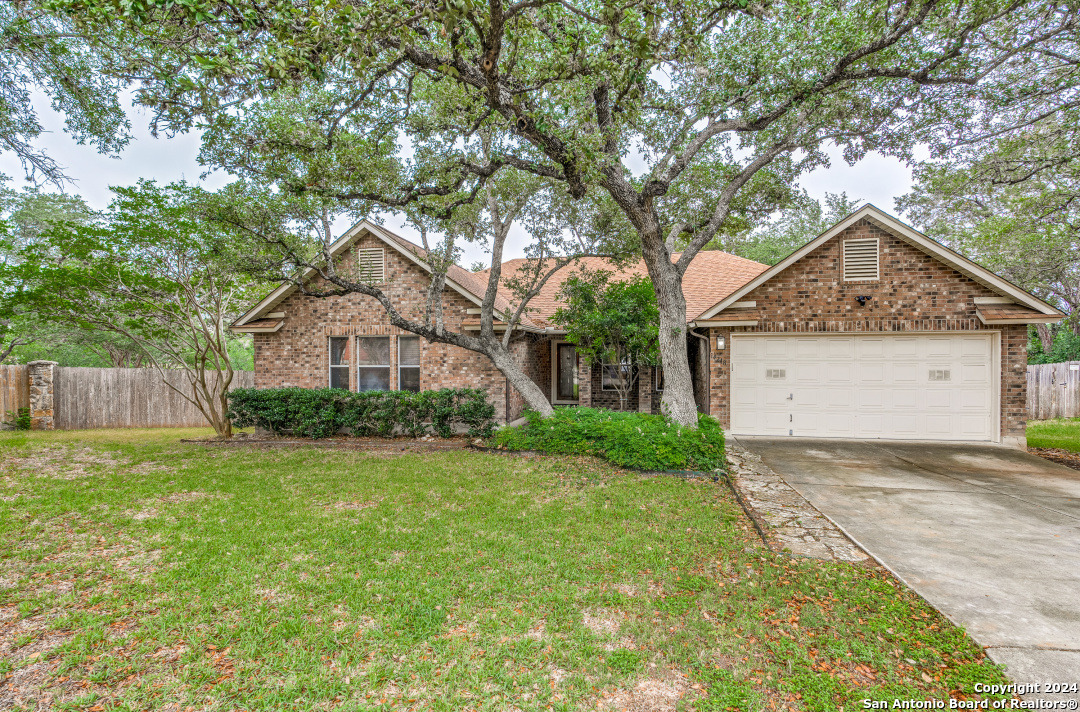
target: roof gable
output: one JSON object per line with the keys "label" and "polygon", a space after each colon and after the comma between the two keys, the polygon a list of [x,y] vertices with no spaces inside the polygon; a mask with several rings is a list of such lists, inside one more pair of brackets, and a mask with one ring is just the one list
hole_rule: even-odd
{"label": "roof gable", "polygon": [[[428,273],[432,271],[426,260],[426,253],[424,249],[366,220],[363,220],[354,225],[330,246],[331,258],[337,258],[352,244],[366,234],[372,235]],[[460,294],[478,306],[482,306],[482,295],[486,284],[479,286],[475,275],[455,265],[451,265],[447,272],[446,286]],[[233,327],[244,326],[262,317],[298,289],[295,284],[287,283],[281,285],[257,303],[234,322]],[[510,304],[503,299],[497,299],[495,308],[504,311],[510,308]],[[315,270],[309,268],[304,270],[301,279],[307,279],[315,274]]]}
{"label": "roof gable", "polygon": [[699,319],[710,319],[838,235],[865,218],[935,259],[981,284],[996,293],[1009,298],[1039,314],[1058,318],[1064,316],[1062,312],[1014,284],[949,248],[921,233],[871,204],[867,204],[807,243],[776,264],[763,271],[701,313]]}

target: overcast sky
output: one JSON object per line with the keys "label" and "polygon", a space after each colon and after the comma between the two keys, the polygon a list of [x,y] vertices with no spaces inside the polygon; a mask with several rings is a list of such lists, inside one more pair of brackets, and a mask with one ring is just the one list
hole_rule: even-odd
{"label": "overcast sky", "polygon": [[[132,106],[129,111],[134,138],[123,153],[117,158],[100,155],[93,147],[77,145],[64,131],[61,117],[52,111],[44,97],[38,97],[37,106],[46,132],[37,141],[64,169],[73,182],[65,190],[81,194],[90,206],[98,209],[105,208],[111,200],[110,185],[131,185],[141,178],[155,179],[164,184],[184,178],[197,183],[206,170],[196,162],[200,141],[195,134],[153,138],[148,130],[149,116],[144,110]],[[803,177],[802,184],[813,197],[820,199],[827,193],[847,192],[848,196],[861,202],[870,202],[889,212],[894,210],[894,199],[908,192],[911,186],[911,170],[898,160],[873,154],[854,166],[847,165],[837,153],[831,168],[814,170]],[[23,173],[18,161],[12,153],[0,153],[0,172],[10,177],[15,187],[24,184]],[[511,236],[506,249],[507,259],[521,256],[524,235]],[[219,171],[208,175],[202,182],[208,189],[216,188],[228,182],[229,177]],[[392,216],[387,216],[383,223],[408,238],[416,236]],[[486,257],[478,247],[467,246],[463,261],[466,265]]]}

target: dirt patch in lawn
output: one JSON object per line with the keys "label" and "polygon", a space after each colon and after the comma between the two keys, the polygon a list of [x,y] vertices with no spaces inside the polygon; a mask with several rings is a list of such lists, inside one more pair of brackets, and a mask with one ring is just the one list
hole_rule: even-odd
{"label": "dirt patch in lawn", "polygon": [[138,521],[156,518],[164,513],[162,507],[163,505],[178,504],[209,499],[227,499],[232,495],[215,494],[198,491],[189,491],[170,494],[162,497],[140,500],[138,509],[130,509],[123,513]]}
{"label": "dirt patch in lawn", "polygon": [[125,465],[111,453],[98,451],[90,448],[59,444],[38,446],[32,455],[6,457],[0,463],[0,467],[29,473],[39,477],[69,480],[79,479],[97,474],[103,471],[113,471]]}
{"label": "dirt patch in lawn", "polygon": [[691,689],[685,674],[672,670],[656,670],[656,675],[640,680],[633,688],[616,690],[610,697],[605,696],[605,703],[607,708],[621,712],[675,712],[687,698],[696,697],[700,694],[698,690]]}
{"label": "dirt patch in lawn", "polygon": [[1064,465],[1073,469],[1080,470],[1080,453],[1078,453],[1063,449],[1051,448],[1042,448],[1028,447],[1030,453],[1051,461]]}

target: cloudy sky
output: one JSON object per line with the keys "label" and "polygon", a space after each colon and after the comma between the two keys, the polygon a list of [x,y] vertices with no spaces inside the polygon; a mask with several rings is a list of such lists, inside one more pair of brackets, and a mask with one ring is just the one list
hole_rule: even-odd
{"label": "cloudy sky", "polygon": [[[229,182],[228,176],[218,171],[202,178],[206,171],[196,160],[199,148],[199,137],[194,134],[153,138],[148,129],[149,115],[137,106],[129,109],[134,138],[120,157],[102,156],[91,146],[80,146],[64,133],[62,118],[52,110],[43,96],[36,103],[46,132],[36,142],[59,163],[73,182],[65,190],[81,194],[93,208],[105,208],[111,200],[110,185],[131,185],[140,178],[155,179],[165,184],[183,178],[191,182],[203,181],[205,186],[212,189]],[[854,166],[849,166],[837,155],[831,167],[814,171],[804,176],[802,184],[813,197],[820,199],[827,193],[846,192],[850,198],[873,203],[887,211],[893,211],[894,199],[909,191],[911,184],[911,170],[898,160],[873,154]],[[17,159],[11,153],[0,153],[0,173],[7,175],[16,186],[23,184],[23,172]],[[385,216],[384,223],[407,237],[414,235],[393,216]],[[519,235],[507,245],[508,258],[520,256],[523,236]],[[466,248],[463,264],[486,258],[479,247]]]}

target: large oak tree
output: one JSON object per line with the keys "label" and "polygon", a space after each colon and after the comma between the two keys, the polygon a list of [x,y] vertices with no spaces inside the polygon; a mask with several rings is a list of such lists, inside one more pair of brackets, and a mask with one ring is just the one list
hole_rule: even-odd
{"label": "large oak tree", "polygon": [[[203,121],[207,130],[206,161],[296,190],[397,208],[435,196],[468,202],[496,170],[523,171],[561,183],[575,200],[597,190],[608,194],[636,236],[656,292],[660,316],[660,349],[665,368],[664,409],[681,424],[697,422],[686,345],[686,311],[681,278],[696,253],[725,230],[742,230],[786,201],[798,175],[827,162],[825,148],[837,144],[852,163],[871,150],[909,158],[916,143],[939,133],[962,131],[987,95],[1024,100],[1008,69],[1076,25],[1072,4],[1002,0],[705,1],[665,0],[264,0],[258,3],[220,0],[61,0],[92,34],[99,25],[127,33],[111,71],[140,81],[140,96],[165,126],[182,129]],[[245,129],[266,101],[275,101],[292,91],[311,119],[299,132],[270,138]],[[499,154],[478,161],[475,138],[480,130],[499,137]]]}

